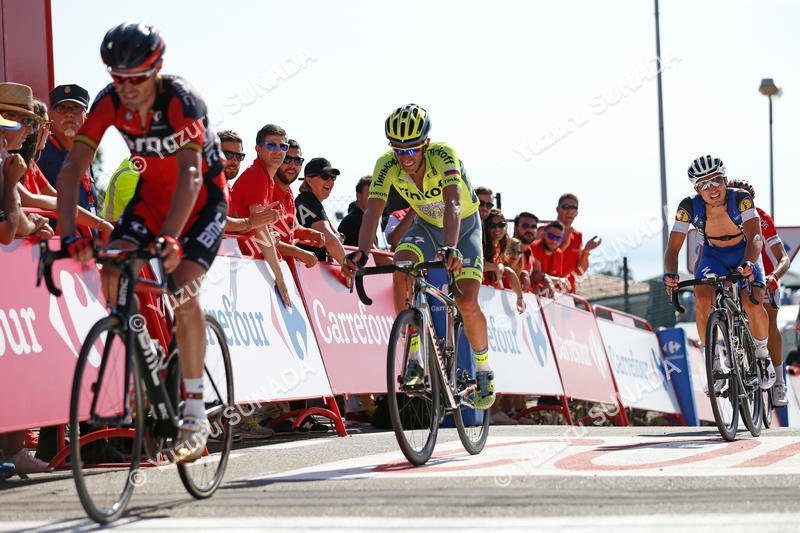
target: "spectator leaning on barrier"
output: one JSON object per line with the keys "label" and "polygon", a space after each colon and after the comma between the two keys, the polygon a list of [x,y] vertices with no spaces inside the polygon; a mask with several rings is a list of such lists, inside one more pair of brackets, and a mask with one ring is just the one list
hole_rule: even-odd
{"label": "spectator leaning on barrier", "polygon": [[532,283],[540,287],[545,288],[547,293],[552,296],[554,290],[565,291],[569,290],[569,282],[564,278],[563,259],[563,252],[559,247],[563,239],[564,226],[560,222],[552,221],[545,226],[541,238],[533,242],[530,248],[533,256],[538,260],[541,266],[540,271],[531,273]]}
{"label": "spectator leaning on barrier", "polygon": [[484,221],[489,213],[494,207],[493,201],[494,197],[493,191],[489,187],[479,186],[474,191],[479,201],[479,214],[481,221]]}
{"label": "spectator leaning on barrier", "polygon": [[542,270],[536,259],[532,255],[530,247],[532,243],[536,240],[536,236],[539,219],[532,213],[523,211],[516,216],[514,220],[514,231],[513,236],[517,238],[521,241],[523,250],[523,271],[528,272]]}
{"label": "spectator leaning on barrier", "polygon": [[517,295],[516,303],[518,312],[522,313],[526,309],[519,280],[514,270],[506,268],[504,262],[506,258],[506,252],[510,238],[507,232],[507,222],[501,211],[497,209],[491,209],[484,221],[483,229],[484,283],[502,289],[504,280],[508,283]]}
{"label": "spectator leaning on barrier", "polygon": [[16,83],[6,82],[0,84],[0,115],[4,119],[2,128],[0,128],[0,153],[2,157],[2,199],[0,199],[0,243],[9,244],[16,236],[37,235],[45,237],[52,237],[52,230],[47,223],[47,219],[37,214],[25,215],[20,208],[20,199],[17,186],[25,176],[28,168],[20,154],[8,154],[7,150],[19,150],[26,138],[38,128],[39,117],[33,111],[33,97],[30,87]]}
{"label": "spectator leaning on barrier", "polygon": [[564,273],[568,277],[571,291],[574,291],[576,278],[583,275],[587,271],[589,263],[589,254],[601,244],[602,240],[597,236],[593,236],[584,246],[581,232],[573,228],[572,224],[577,215],[579,204],[577,196],[571,193],[564,193],[559,199],[556,209],[557,219],[564,227],[563,240],[560,245],[560,249],[564,252]]}
{"label": "spectator leaning on barrier", "polygon": [[[520,239],[514,237],[510,237],[506,250],[503,261],[507,268],[512,269],[519,279],[522,291],[529,291],[531,287],[530,284],[530,275],[524,268],[524,256],[523,245]],[[507,285],[506,288],[514,288]]]}
{"label": "spectator leaning on barrier", "polygon": [[[62,165],[72,147],[76,135],[86,121],[89,98],[88,92],[78,85],[72,84],[56,86],[50,93],[50,115],[53,120],[52,131],[38,161],[39,166],[47,179],[53,187],[57,187],[57,178]],[[78,188],[78,205],[95,214],[97,213],[97,191],[95,187],[93,170],[91,165],[82,178]]]}
{"label": "spectator leaning on barrier", "polygon": [[344,249],[338,235],[329,220],[322,204],[330,195],[337,177],[341,172],[337,169],[332,167],[328,160],[320,157],[311,159],[304,169],[304,181],[300,187],[300,193],[295,200],[299,224],[320,231],[325,235],[325,248],[302,246],[315,253],[322,262],[326,259],[326,253],[338,263],[342,264],[344,260]]}
{"label": "spectator leaning on barrier", "polygon": [[278,250],[285,257],[293,257],[299,260],[308,268],[315,266],[318,261],[317,257],[314,253],[296,246],[295,238],[308,242],[311,246],[325,246],[325,236],[319,231],[309,228],[298,226],[293,192],[290,186],[298,177],[304,161],[300,144],[296,140],[288,139],[289,148],[283,162],[277,171],[273,195],[273,199],[279,202],[283,210],[283,218],[277,221],[274,228],[278,233]]}
{"label": "spectator leaning on barrier", "polygon": [[[42,174],[34,159],[36,154],[44,145],[47,139],[47,106],[41,101],[34,99],[33,103],[34,111],[40,119],[38,128],[30,135],[26,139],[18,152],[26,163],[27,169],[24,181],[18,184],[18,192],[20,196],[22,206],[36,208],[49,211],[55,211],[57,207],[57,192]],[[98,231],[102,237],[103,242],[107,242],[113,229],[111,224],[99,217],[78,206],[77,211],[77,221],[80,225]]]}
{"label": "spectator leaning on barrier", "polygon": [[256,136],[256,159],[241,175],[236,181],[231,190],[231,202],[233,209],[228,215],[245,219],[250,222],[250,227],[245,228],[246,234],[251,238],[246,242],[240,242],[240,247],[244,253],[249,255],[259,251],[271,268],[282,299],[286,306],[291,306],[291,302],[280,267],[274,238],[266,226],[252,227],[251,215],[268,210],[267,224],[273,224],[283,216],[278,202],[272,202],[273,177],[283,161],[288,148],[285,129],[273,124],[267,124],[259,130]]}
{"label": "spectator leaning on barrier", "polygon": [[337,231],[345,236],[343,244],[349,246],[358,246],[358,240],[359,232],[363,217],[363,213],[366,208],[372,176],[368,175],[360,178],[356,185],[356,198],[354,206],[339,224]]}

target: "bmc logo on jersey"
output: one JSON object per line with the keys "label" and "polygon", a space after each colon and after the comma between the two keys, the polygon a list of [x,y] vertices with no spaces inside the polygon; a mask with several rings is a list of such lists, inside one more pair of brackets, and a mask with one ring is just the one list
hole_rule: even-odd
{"label": "bmc logo on jersey", "polygon": [[132,139],[126,137],[126,141],[131,151],[140,154],[155,154],[162,158],[166,156],[174,153],[180,148],[200,136],[204,132],[203,119],[198,119],[171,135],[163,137],[139,137]]}

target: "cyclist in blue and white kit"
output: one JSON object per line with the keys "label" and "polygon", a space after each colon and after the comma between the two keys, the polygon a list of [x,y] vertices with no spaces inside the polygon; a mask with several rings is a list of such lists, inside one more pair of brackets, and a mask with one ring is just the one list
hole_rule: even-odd
{"label": "cyclist in blue and white kit", "polygon": [[[750,194],[743,190],[728,188],[724,162],[707,154],[694,160],[688,170],[688,176],[698,194],[684,199],[679,206],[669,239],[664,261],[665,272],[663,280],[669,292],[678,286],[679,278],[677,273],[678,255],[691,224],[697,228],[703,240],[700,259],[695,274],[697,279],[712,274],[723,276],[735,269],[750,279],[757,303],[751,303],[745,286],[742,291],[742,304],[749,318],[756,349],[756,356],[762,369],[760,387],[766,391],[774,384],[776,377],[775,369],[769,357],[767,344],[769,323],[768,316],[761,303],[764,297],[764,276],[760,256],[763,243],[760,228],[760,219]],[[698,284],[694,289],[696,301],[696,322],[701,342],[705,344],[706,326],[713,299],[712,287]]]}

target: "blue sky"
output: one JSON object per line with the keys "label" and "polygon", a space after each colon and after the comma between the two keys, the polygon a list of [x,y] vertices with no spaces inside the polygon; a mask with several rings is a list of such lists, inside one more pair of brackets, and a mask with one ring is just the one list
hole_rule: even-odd
{"label": "blue sky", "polygon": [[[56,83],[80,83],[94,95],[110,80],[99,58],[99,45],[106,30],[124,20],[143,20],[160,28],[167,42],[164,71],[184,76],[205,96],[216,129],[233,129],[243,134],[251,161],[256,130],[268,122],[280,124],[303,146],[305,157],[325,156],[343,171],[333,194],[350,198],[357,178],[370,172],[386,145],[382,130],[384,117],[396,106],[412,101],[425,105],[433,116],[432,138],[455,145],[475,185],[488,185],[501,194],[507,218],[524,209],[545,218],[554,216],[557,197],[568,190],[581,198],[581,209],[575,225],[587,235],[600,234],[605,242],[593,257],[615,259],[626,254],[637,280],[661,273],[660,196],[653,3],[649,0],[472,2],[468,1],[343,2],[299,1],[280,3],[247,1],[211,2],[138,1],[134,3],[52,0]],[[800,225],[796,171],[800,166],[800,134],[791,119],[800,115],[800,80],[799,3],[786,0],[769,2],[674,0],[660,3],[669,213],[691,191],[685,171],[692,158],[710,152],[726,161],[730,175],[749,178],[757,188],[756,204],[769,207],[769,168],[767,99],[757,91],[761,78],[773,77],[785,93],[774,104],[776,219],[777,225]],[[126,154],[122,141],[114,131],[104,138],[107,173]]]}

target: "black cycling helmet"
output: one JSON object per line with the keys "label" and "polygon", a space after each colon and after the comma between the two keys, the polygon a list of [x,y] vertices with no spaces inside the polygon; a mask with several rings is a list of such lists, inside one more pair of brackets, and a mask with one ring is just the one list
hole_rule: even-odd
{"label": "black cycling helmet", "polygon": [[111,69],[125,69],[141,67],[146,68],[153,66],[163,55],[165,48],[165,43],[156,27],[136,22],[125,22],[109,30],[106,34],[101,45],[101,56],[104,63]]}

